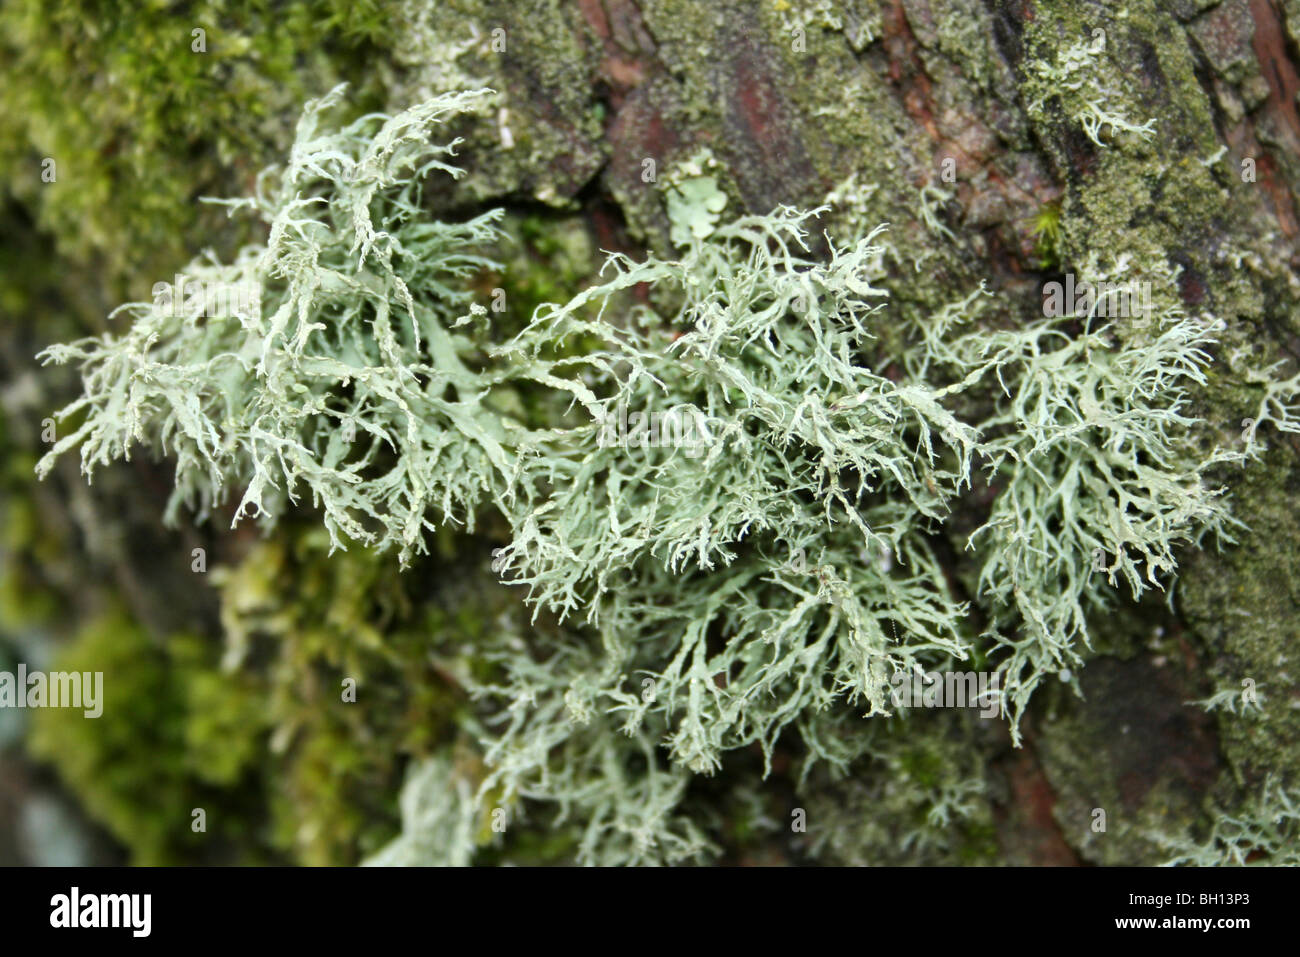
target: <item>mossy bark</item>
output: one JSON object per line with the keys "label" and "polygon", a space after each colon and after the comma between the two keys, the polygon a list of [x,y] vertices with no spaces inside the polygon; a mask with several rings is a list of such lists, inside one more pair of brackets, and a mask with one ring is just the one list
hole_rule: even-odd
{"label": "mossy bark", "polygon": [[[454,198],[465,205],[504,203],[561,229],[588,231],[601,249],[670,248],[659,178],[706,147],[717,160],[731,209],[765,213],[778,204],[815,205],[851,175],[864,186],[850,223],[828,216],[830,230],[889,223],[894,305],[921,318],[988,282],[1011,324],[1042,312],[1041,285],[1056,274],[1124,257],[1153,274],[1177,269],[1177,306],[1223,318],[1228,326],[1196,408],[1207,442],[1231,447],[1262,396],[1249,371],[1300,360],[1298,254],[1300,171],[1300,0],[1132,0],[1123,4],[1066,0],[576,0],[451,0],[423,18],[420,3],[391,4],[383,31],[344,41],[332,67],[311,59],[313,82],[364,76],[367,96],[395,110],[450,80],[496,89],[490,111],[467,129],[460,157],[471,173]],[[941,779],[934,762],[971,763],[988,786],[959,841],[926,850],[931,862],[1152,863],[1160,858],[1156,835],[1194,833],[1216,809],[1233,811],[1272,773],[1300,783],[1300,527],[1296,437],[1264,431],[1270,449],[1261,462],[1221,473],[1243,527],[1234,544],[1185,551],[1173,605],[1147,601],[1100,622],[1079,698],[1060,689],[1035,702],[1024,750],[956,720],[929,721],[883,773]],[[162,476],[143,465],[97,486],[93,507],[67,462],[57,490],[29,494],[71,575],[112,574],[136,618],[162,633],[184,627],[216,633],[211,593],[182,585],[191,547],[239,553],[247,543],[203,530],[161,544],[121,538],[121,529],[149,528]],[[99,171],[94,194],[114,212],[58,246],[88,288],[59,291],[57,277],[5,292],[7,310],[79,315],[91,330],[134,269],[156,272],[160,220],[131,218],[152,203],[114,202],[111,185],[139,190],[149,171],[68,170],[65,185]],[[231,141],[255,143],[227,162],[231,186],[290,138],[289,108],[273,95],[256,136],[155,138],[169,197],[188,150],[203,153],[205,172]],[[1103,127],[1098,144],[1080,124],[1077,91],[1049,69],[1069,47],[1095,44],[1097,69],[1110,113],[1156,124],[1152,138]],[[67,227],[66,217],[46,220],[32,161],[46,148],[37,142],[15,159],[9,234]],[[800,794],[783,791],[767,812],[786,820],[789,804],[889,810],[867,777],[855,787],[812,779]],[[32,318],[4,320],[4,381],[21,382],[35,348],[65,336]],[[854,862],[896,859],[894,828],[842,826],[825,854]],[[1185,703],[1247,680],[1257,685],[1263,709],[1253,714],[1205,713]],[[5,441],[14,448],[38,448],[37,402],[12,390]],[[190,211],[167,216],[164,250],[203,248],[213,222]],[[273,83],[293,57],[277,49],[274,70],[259,75],[256,55],[239,67]],[[784,845],[741,857],[790,859],[799,853]],[[1057,237],[1046,252],[1035,229],[1049,216]],[[964,541],[954,537],[949,550],[959,579]],[[907,825],[916,808],[898,800],[898,821]]]}

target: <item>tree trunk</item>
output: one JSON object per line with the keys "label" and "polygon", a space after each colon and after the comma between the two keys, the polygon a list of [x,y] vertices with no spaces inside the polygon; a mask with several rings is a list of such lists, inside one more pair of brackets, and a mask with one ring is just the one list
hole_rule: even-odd
{"label": "tree trunk", "polygon": [[[657,177],[708,148],[733,209],[765,214],[779,204],[818,206],[834,189],[853,197],[849,223],[863,229],[889,223],[892,308],[922,319],[986,283],[1006,304],[1009,324],[1042,315],[1043,283],[1088,266],[1128,260],[1141,276],[1175,270],[1182,307],[1227,322],[1208,380],[1194,403],[1207,442],[1232,447],[1265,394],[1258,370],[1286,379],[1300,356],[1297,192],[1300,188],[1300,0],[1133,0],[1123,5],[1073,0],[708,0],[452,0],[421,22],[418,3],[402,5],[372,71],[392,111],[450,80],[475,82],[498,91],[496,114],[466,130],[459,203],[504,203],[525,213],[554,209],[587,225],[600,248],[672,250]],[[975,859],[1013,863],[1149,864],[1164,859],[1153,833],[1176,834],[1247,807],[1271,777],[1300,783],[1300,514],[1295,507],[1297,436],[1265,427],[1263,459],[1221,472],[1240,522],[1235,543],[1183,551],[1174,599],[1122,606],[1098,627],[1079,698],[1060,690],[1041,695],[1028,716],[1026,747],[1012,750],[1004,734],[953,732],[990,786],[977,814],[992,834]],[[111,535],[64,559],[73,569],[110,568],[135,617],[161,632],[182,627],[217,631],[211,594],[188,597],[174,579],[193,547],[238,550],[219,530],[146,546]],[[822,781],[799,800],[830,815],[842,804],[846,831],[827,857],[847,861],[889,859],[891,838],[862,824],[877,797]],[[137,465],[137,481],[109,480],[131,527],[148,526],[166,475]],[[31,493],[50,525],[73,523],[85,491],[66,461],[56,495]],[[1248,716],[1187,705],[1245,681],[1258,690],[1263,709]],[[5,382],[18,381],[30,354],[57,335],[7,332]],[[36,449],[34,405],[20,407],[32,429],[10,428],[10,443]],[[163,552],[172,571],[155,577],[146,560]],[[97,511],[114,509],[96,484]],[[1088,118],[1108,117],[1089,134]]]}

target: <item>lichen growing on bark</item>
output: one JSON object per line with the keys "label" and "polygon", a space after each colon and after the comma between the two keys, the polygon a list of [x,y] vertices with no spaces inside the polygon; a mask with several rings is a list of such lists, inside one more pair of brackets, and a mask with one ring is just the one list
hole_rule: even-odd
{"label": "lichen growing on bark", "polygon": [[[225,119],[191,143],[206,160],[192,178],[165,138],[152,140],[165,188],[143,196],[110,160],[116,193],[38,192],[30,164],[18,190],[48,226],[73,197],[93,214],[78,256],[113,246],[116,273],[171,274],[176,249],[207,246],[175,188],[242,179],[292,138],[285,104],[328,87],[363,47],[375,67],[366,98],[396,114],[448,83],[495,88],[446,132],[464,136],[461,182],[431,180],[412,221],[471,222],[485,203],[511,206],[454,287],[466,307],[441,314],[465,373],[449,403],[471,419],[432,427],[447,452],[499,445],[506,466],[456,472],[464,496],[385,499],[355,523],[326,511],[348,553],[327,553],[320,529],[293,576],[334,568],[338,620],[366,622],[361,634],[418,649],[427,602],[418,596],[375,619],[346,576],[380,584],[397,571],[362,543],[392,544],[419,580],[461,565],[488,579],[489,555],[569,618],[518,606],[497,626],[469,628],[466,648],[410,688],[457,704],[445,725],[461,732],[406,748],[386,725],[378,765],[356,757],[379,717],[312,697],[325,733],[303,732],[302,762],[286,776],[313,819],[275,847],[303,861],[355,860],[395,834],[402,766],[409,760],[405,835],[377,860],[668,860],[1044,860],[1139,863],[1215,863],[1282,855],[1258,812],[1300,774],[1292,596],[1276,582],[1295,573],[1293,319],[1299,298],[1290,248],[1300,167],[1288,154],[1287,58],[1260,64],[1272,25],[1242,3],[1125,5],[925,3],[506,3],[457,0],[433,15],[411,2],[389,19],[323,20],[328,36],[352,38],[285,75],[255,36],[248,84],[220,94]],[[619,400],[702,408],[796,478],[763,483],[764,468],[728,472],[701,540],[673,522],[702,511],[664,471],[668,459],[694,477],[710,459],[662,449],[601,447],[591,408],[617,412]],[[967,667],[997,670],[1029,750],[1011,755],[1004,724],[939,720],[895,706],[871,666]],[[1158,324],[1043,322],[1040,286],[1062,278],[1151,282]],[[258,664],[259,634],[299,619],[270,594],[244,601],[235,587],[270,566],[283,527],[223,584],[230,659]],[[804,284],[853,259],[847,278],[890,293],[879,313],[752,291],[773,274]],[[733,231],[816,206],[828,192],[831,208],[794,223],[808,246],[775,267]],[[884,624],[882,641],[843,642],[800,628],[835,618]],[[76,509],[131,494],[126,469],[102,470]],[[322,769],[333,752],[356,760],[363,786],[337,791]],[[629,274],[573,297],[609,247]],[[50,491],[10,531],[22,555],[33,555],[32,515],[49,515]],[[322,517],[268,490],[265,502],[294,527]],[[422,446],[394,442],[361,469],[370,477]],[[210,143],[248,135],[243,120],[259,127],[257,143],[214,159]],[[787,364],[798,360],[814,375],[791,411]],[[221,460],[224,487],[242,495],[249,461]],[[185,129],[165,102],[126,119]],[[449,516],[481,523],[455,543],[432,527]],[[927,608],[933,648],[897,623]],[[269,473],[286,485],[310,471],[315,453]],[[808,841],[789,833],[792,810],[808,811]],[[838,666],[830,650],[858,648],[860,670]],[[674,273],[685,263],[707,267],[695,289]],[[290,362],[281,384],[321,385]],[[773,674],[752,681],[773,633]],[[403,363],[422,349],[395,324]],[[88,299],[120,300],[106,273]],[[242,535],[184,530],[246,550]],[[707,607],[713,593],[741,603],[742,614]],[[1043,815],[1026,796],[1050,790],[1056,805]],[[339,318],[321,297],[309,301],[325,326]],[[786,712],[765,697],[794,681]],[[196,470],[187,489],[198,497],[214,475]],[[457,632],[435,614],[428,641]],[[315,649],[335,667],[332,630]],[[153,39],[175,26],[166,19],[139,31]],[[823,381],[839,348],[853,359]],[[99,109],[87,144],[105,143]],[[34,337],[24,357],[64,334]],[[541,306],[539,324],[505,347]],[[875,687],[872,704],[840,700]],[[935,427],[941,413],[970,433]],[[150,612],[137,581],[133,607]]]}
{"label": "lichen growing on bark", "polygon": [[[187,502],[203,516],[221,505],[230,485],[247,486],[239,509],[281,518],[304,481],[334,549],[353,542],[412,561],[441,524],[473,526],[480,508],[491,504],[510,531],[492,566],[557,624],[525,638],[505,631],[475,648],[492,668],[461,676],[468,694],[501,709],[464,720],[477,739],[483,766],[465,815],[550,804],[579,827],[576,856],[589,864],[705,859],[716,848],[683,805],[691,776],[723,769],[726,753],[759,744],[768,767],[780,738],[796,733],[806,753],[803,774],[822,761],[841,771],[862,754],[842,733],[849,712],[887,719],[900,704],[888,689],[897,676],[978,657],[996,671],[1013,738],[1038,683],[1082,666],[1088,614],[1108,605],[1119,580],[1137,597],[1173,575],[1175,546],[1227,528],[1228,515],[1205,473],[1245,454],[1195,448],[1186,389],[1204,382],[1215,325],[1171,307],[1144,316],[1144,334],[1122,338],[1092,310],[995,332],[972,327],[985,298],[978,289],[902,335],[903,353],[882,355],[872,346],[888,294],[872,282],[884,252],[877,230],[809,259],[811,212],[785,207],[720,223],[725,201],[703,153],[667,179],[666,204],[680,259],[609,257],[605,278],[565,303],[543,303],[516,337],[493,344],[488,311],[455,283],[500,266],[477,251],[498,240],[496,210],[461,225],[425,220],[418,198],[424,175],[457,173],[426,140],[432,127],[472,98],[443,94],[393,117],[367,116],[335,133],[321,126],[340,91],[306,109],[287,165],[266,172],[255,198],[231,204],[260,212],[271,238],[236,255],[234,267],[198,263],[190,268],[206,286],[252,282],[263,294],[231,316],[207,316],[211,296],[137,306],[125,337],[49,348],[49,358],[81,361],[88,395],[65,411],[89,413],[38,468],[79,444],[87,470],[125,453],[136,439],[179,458],[171,515]],[[987,625],[970,629],[966,603],[945,580],[931,539],[970,494],[976,466],[997,494],[968,544],[979,568],[971,598]],[[496,388],[551,390],[553,421],[529,430],[482,402]],[[433,780],[461,794],[468,784],[434,760],[409,781],[404,817],[409,828],[465,830],[419,810]],[[964,784],[929,811],[930,824],[945,826],[965,802]],[[649,294],[630,322],[613,320],[611,307],[638,286]],[[233,662],[245,656],[244,625],[225,622]],[[449,859],[467,859],[473,848],[459,837]],[[640,696],[627,688],[637,674],[650,682]]]}

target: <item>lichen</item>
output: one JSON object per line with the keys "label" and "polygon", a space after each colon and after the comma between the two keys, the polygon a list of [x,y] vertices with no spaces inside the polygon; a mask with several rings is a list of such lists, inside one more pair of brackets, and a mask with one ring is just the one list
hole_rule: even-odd
{"label": "lichen", "polygon": [[[168,298],[122,307],[135,320],[126,335],[50,347],[46,361],[81,363],[86,395],[60,412],[61,419],[86,409],[86,421],[59,441],[37,468],[44,476],[60,453],[79,444],[86,473],[115,457],[127,457],[136,441],[176,456],[178,472],[167,514],[174,519],[182,503],[205,515],[223,503],[233,484],[245,486],[235,518],[248,514],[273,522],[303,491],[323,509],[335,548],[351,539],[380,547],[398,546],[404,559],[421,547],[427,512],[436,508],[444,519],[471,523],[484,487],[508,494],[500,417],[480,407],[476,393],[484,385],[466,365],[478,327],[469,321],[468,275],[495,264],[475,250],[496,238],[497,211],[463,223],[424,222],[419,215],[419,180],[431,170],[456,176],[457,170],[440,159],[455,150],[427,143],[430,128],[474,98],[471,93],[438,97],[393,118],[366,116],[334,134],[319,129],[322,117],[343,95],[340,87],[304,111],[295,148],[284,170],[266,170],[256,197],[229,203],[258,215],[269,232],[267,244],[244,247],[229,266],[212,259],[193,262]],[[232,308],[218,296],[229,289],[250,293]],[[471,439],[467,444],[447,441],[458,431]],[[397,452],[395,467],[386,463],[387,449]]]}
{"label": "lichen", "polygon": [[[1047,316],[1012,325],[988,318],[1003,301],[977,286],[923,313],[924,293],[893,322],[881,230],[843,232],[816,255],[812,226],[825,210],[785,207],[723,219],[727,195],[706,160],[664,184],[674,254],[609,257],[601,280],[563,301],[541,303],[510,339],[475,295],[474,277],[503,269],[482,251],[500,240],[495,210],[460,224],[433,219],[420,201],[424,173],[456,174],[426,138],[433,126],[474,99],[441,95],[394,117],[368,116],[336,132],[323,126],[338,93],[307,109],[287,168],[265,176],[256,198],[233,204],[260,214],[270,237],[224,264],[198,261],[187,272],[208,283],[256,282],[260,305],[226,318],[135,303],[127,333],[48,349],[49,359],[82,362],[86,395],[64,411],[86,417],[40,467],[78,445],[88,470],[125,455],[137,440],[178,459],[172,518],[187,504],[204,517],[242,487],[241,506],[276,526],[308,499],[335,548],[418,563],[447,525],[488,521],[504,535],[492,565],[530,606],[532,628],[509,616],[472,636],[472,653],[442,661],[468,699],[455,713],[463,761],[430,740],[416,746],[402,805],[405,833],[375,860],[413,860],[443,836],[448,863],[499,851],[484,821],[501,811],[512,839],[538,835],[540,820],[584,864],[716,860],[718,827],[691,797],[695,785],[756,745],[768,774],[782,746],[800,751],[799,782],[877,760],[897,777],[895,809],[916,848],[939,857],[987,842],[979,776],[928,774],[926,764],[854,730],[901,720],[887,690],[894,675],[978,661],[1000,674],[1012,736],[1044,677],[1070,679],[1084,663],[1091,614],[1172,580],[1182,548],[1233,528],[1215,473],[1249,457],[1203,441],[1190,392],[1205,385],[1219,326],[1210,314],[1185,315],[1174,269],[1158,258],[1080,256],[1069,203],[1063,209],[1062,256],[1077,255],[1081,276],[1158,282],[1153,320],[1137,328],[1095,316]],[[268,587],[242,589],[226,579],[229,664],[242,666],[259,627],[337,668],[360,669],[351,641],[375,650],[392,639],[374,627],[297,638]],[[326,729],[301,744],[298,783],[313,793],[354,717],[324,709]],[[330,857],[321,834],[359,830],[336,794],[295,841],[310,860]],[[959,516],[977,515],[965,584],[947,573],[937,545]],[[938,214],[948,191],[924,185],[912,209],[936,242],[954,238]],[[348,607],[366,579],[332,581]],[[289,741],[301,717],[280,719],[276,735]],[[1286,403],[1265,408],[1276,424],[1290,422]],[[866,216],[870,192],[849,215]]]}
{"label": "lichen", "polygon": [[1235,811],[1221,809],[1215,814],[1209,833],[1200,841],[1187,836],[1157,832],[1151,836],[1170,856],[1163,862],[1164,866],[1300,866],[1300,794],[1288,788],[1276,777],[1270,777]]}
{"label": "lichen", "polygon": [[[1155,134],[1156,119],[1149,119],[1140,124],[1132,122],[1117,103],[1118,94],[1114,86],[1121,82],[1119,72],[1106,59],[1106,32],[1097,27],[1088,40],[1077,42],[1067,47],[1050,47],[1051,56],[1028,61],[1026,70],[1029,80],[1023,90],[1030,99],[1027,109],[1030,114],[1044,115],[1050,102],[1079,124],[1091,141],[1103,149],[1119,133],[1131,134],[1141,138],[1149,138]],[[1107,140],[1101,137],[1102,130],[1110,131]]]}

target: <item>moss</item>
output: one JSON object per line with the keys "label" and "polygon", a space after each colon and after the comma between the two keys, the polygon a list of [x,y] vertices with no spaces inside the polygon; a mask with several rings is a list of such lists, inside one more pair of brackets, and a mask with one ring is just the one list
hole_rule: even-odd
{"label": "moss", "polygon": [[1032,232],[1035,243],[1035,250],[1039,258],[1039,267],[1052,272],[1060,268],[1060,253],[1059,249],[1061,240],[1060,229],[1061,211],[1059,203],[1046,203],[1033,221]]}
{"label": "moss", "polygon": [[[483,666],[471,651],[482,644],[504,597],[450,571],[462,562],[468,542],[462,539],[446,565],[426,562],[398,576],[395,560],[358,548],[329,556],[329,539],[317,529],[257,546],[239,565],[213,573],[222,594],[228,666],[253,675],[262,693],[265,717],[271,727],[271,753],[262,757],[274,767],[276,841],[302,862],[312,864],[354,863],[377,849],[397,831],[396,795],[407,761],[449,751],[468,705],[455,675]],[[346,679],[355,681],[355,701],[343,700]],[[445,580],[429,591],[420,581]]]}
{"label": "moss", "polygon": [[[447,751],[466,702],[450,678],[461,666],[449,663],[481,641],[492,611],[474,590],[451,589],[457,599],[418,600],[413,576],[397,577],[389,563],[359,549],[324,561],[329,542],[309,532],[290,547],[277,541],[258,546],[236,567],[211,572],[223,595],[227,649],[181,633],[157,640],[121,614],[110,615],[86,628],[50,668],[104,672],[106,707],[100,720],[62,709],[33,712],[30,749],[54,766],[91,815],[127,847],[135,864],[256,862],[286,859],[312,865],[355,863],[390,839],[398,827],[394,796],[407,759]],[[206,809],[208,832],[191,833],[191,810]],[[356,702],[344,701],[344,678],[356,680]]]}
{"label": "moss", "polygon": [[530,212],[507,215],[502,224],[503,233],[510,238],[495,254],[503,264],[501,271],[487,274],[477,292],[481,302],[491,302],[497,287],[504,292],[503,312],[492,316],[496,339],[503,341],[522,330],[540,304],[571,299],[595,274],[593,259],[595,250],[585,222],[578,216],[535,210]]}
{"label": "moss", "polygon": [[[285,146],[302,99],[324,91],[340,78],[364,78],[368,61],[392,40],[384,3],[319,0],[282,6],[258,0],[218,0],[182,6],[157,0],[127,6],[93,0],[68,0],[55,4],[24,0],[5,5],[0,21],[0,172],[12,193],[35,211],[41,227],[57,238],[60,252],[72,261],[95,266],[113,298],[144,298],[149,287],[139,277],[165,277],[187,257],[185,236],[207,236],[209,243],[230,232],[220,211],[196,204],[198,196],[228,194],[230,185],[249,177]],[[55,182],[41,181],[43,159],[55,160]],[[205,30],[205,52],[196,51],[195,29]]]}
{"label": "moss", "polygon": [[[57,552],[57,546],[50,538],[40,535],[36,508],[30,501],[17,497],[5,496],[0,502],[0,524],[4,529],[4,541],[0,549],[0,629],[7,630],[48,622],[56,616],[59,604],[55,594],[38,581],[37,569],[51,560],[51,552]],[[23,462],[25,457],[19,456],[9,462]]]}
{"label": "moss", "polygon": [[49,527],[26,474],[34,459],[33,441],[47,426],[32,413],[21,393],[19,383],[11,388],[19,395],[0,409],[0,482],[0,640],[10,632],[18,633],[34,628],[47,628],[67,622],[69,616],[65,597],[58,586],[67,584],[63,574],[69,563],[69,543],[66,529]]}
{"label": "moss", "polygon": [[[72,709],[41,709],[31,714],[29,744],[32,754],[52,763],[89,813],[127,847],[135,864],[264,862],[272,858],[260,831],[255,757],[266,730],[262,705],[247,677],[215,675],[213,650],[196,637],[178,634],[159,642],[119,613],[111,613],[87,626],[52,664],[51,670],[103,672],[103,715],[93,720]],[[192,810],[205,809],[207,832],[192,830]]]}
{"label": "moss", "polygon": [[993,792],[984,777],[979,721],[967,713],[931,712],[910,715],[906,721],[863,732],[871,743],[862,743],[871,756],[861,760],[844,781],[812,780],[800,790],[807,797],[808,831],[813,860],[852,866],[947,865],[990,865],[1000,860],[993,814]]}

